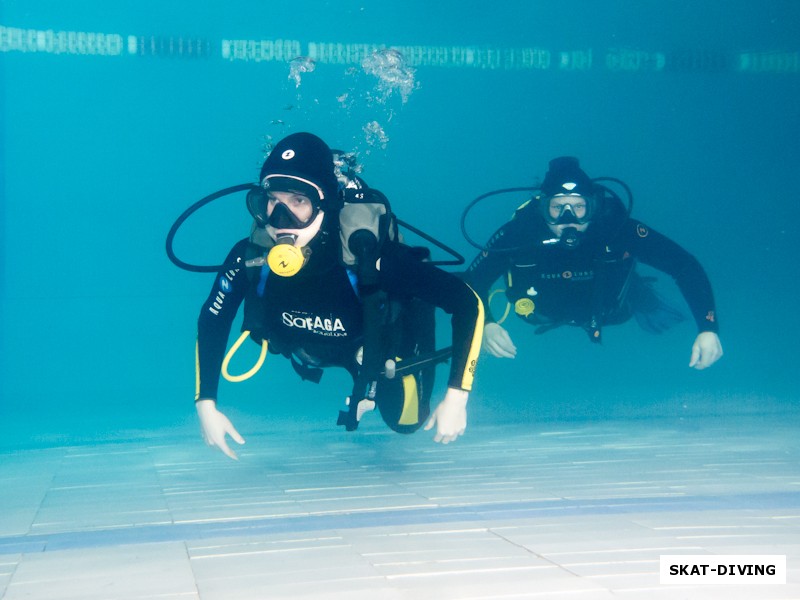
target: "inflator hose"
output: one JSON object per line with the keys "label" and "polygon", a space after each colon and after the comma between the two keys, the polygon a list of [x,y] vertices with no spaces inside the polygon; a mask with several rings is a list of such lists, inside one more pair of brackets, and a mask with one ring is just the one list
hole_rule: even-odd
{"label": "inflator hose", "polygon": [[257,187],[255,184],[248,183],[246,184],[241,184],[220,190],[205,197],[192,205],[183,212],[173,224],[168,233],[166,240],[166,251],[169,258],[175,265],[182,269],[193,272],[217,272],[223,269],[224,265],[192,265],[181,260],[174,254],[173,245],[174,238],[178,230],[189,217],[195,212],[207,204],[221,197]]}

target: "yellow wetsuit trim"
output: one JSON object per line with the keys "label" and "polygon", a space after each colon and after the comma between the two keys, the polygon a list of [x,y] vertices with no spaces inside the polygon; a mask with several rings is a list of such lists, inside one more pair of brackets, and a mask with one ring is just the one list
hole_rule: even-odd
{"label": "yellow wetsuit trim", "polygon": [[466,367],[462,376],[461,389],[470,391],[473,383],[482,341],[484,321],[484,306],[478,294],[470,287],[470,291],[475,295],[477,302],[478,313],[476,318],[473,336],[468,354]]}
{"label": "yellow wetsuit trim", "polygon": [[200,375],[199,352],[199,345],[196,340],[195,351],[195,364],[196,384],[195,401],[200,400]]}
{"label": "yellow wetsuit trim", "polygon": [[403,409],[399,419],[398,424],[403,425],[416,425],[419,421],[419,402],[417,385],[414,375],[407,375],[402,377],[402,381],[404,394],[404,400]]}
{"label": "yellow wetsuit trim", "polygon": [[534,197],[522,203],[518,208],[517,208],[512,216],[512,219],[516,217],[517,212],[529,205],[533,200],[537,200],[538,198],[539,197]]}
{"label": "yellow wetsuit trim", "polygon": [[228,367],[231,360],[242,344],[245,340],[250,335],[250,331],[244,331],[238,339],[232,346],[226,355],[222,365],[221,371],[224,378],[229,381],[236,383],[251,378],[261,367],[265,360],[268,348],[268,340],[262,340],[262,345],[260,355],[255,365],[248,371],[240,375],[231,375],[228,371]]}

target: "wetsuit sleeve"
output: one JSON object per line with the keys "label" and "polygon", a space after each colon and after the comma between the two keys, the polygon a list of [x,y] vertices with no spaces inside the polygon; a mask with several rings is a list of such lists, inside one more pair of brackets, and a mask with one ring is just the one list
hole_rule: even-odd
{"label": "wetsuit sleeve", "polygon": [[507,273],[510,253],[501,251],[505,248],[518,248],[524,244],[523,231],[518,220],[514,219],[501,227],[489,240],[484,249],[478,253],[463,275],[463,279],[479,296],[485,308],[485,322],[496,322],[490,310],[489,294],[495,282]]}
{"label": "wetsuit sleeve", "polygon": [[636,257],[644,263],[672,276],[681,292],[695,320],[699,332],[707,331],[718,332],[718,325],[712,287],[705,271],[697,259],[674,241],[635,220],[629,220],[627,233],[632,241]]}
{"label": "wetsuit sleeve", "polygon": [[236,244],[227,257],[224,264],[232,266],[219,271],[208,297],[203,304],[199,316],[196,349],[196,391],[195,400],[204,399],[216,399],[222,363],[224,359],[231,327],[238,310],[247,292],[248,282],[245,268],[238,269],[233,267],[237,262],[243,263],[247,240],[245,239]]}
{"label": "wetsuit sleeve", "polygon": [[484,313],[483,304],[477,294],[466,284],[455,275],[444,271],[411,255],[403,246],[390,244],[388,249],[382,254],[380,270],[382,288],[391,293],[413,296],[440,308],[451,316],[453,350],[448,386],[469,391],[471,390],[479,353],[483,328]]}

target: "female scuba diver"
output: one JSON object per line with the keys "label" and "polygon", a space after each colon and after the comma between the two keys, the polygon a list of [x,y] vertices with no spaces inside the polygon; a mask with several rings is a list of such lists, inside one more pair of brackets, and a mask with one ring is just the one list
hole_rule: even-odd
{"label": "female scuba diver", "polygon": [[[405,434],[418,430],[428,418],[425,430],[436,428],[435,441],[447,444],[465,432],[467,417],[466,407],[479,352],[483,327],[483,304],[477,295],[460,279],[428,262],[427,248],[412,248],[400,242],[384,196],[358,179],[338,178],[332,151],[322,139],[309,133],[295,133],[278,142],[262,166],[259,181],[247,194],[247,205],[254,219],[251,235],[236,244],[226,258],[198,318],[196,407],[205,441],[236,460],[236,453],[228,446],[226,435],[241,445],[245,441],[217,405],[219,376],[227,371],[226,347],[232,324],[240,306],[244,303],[243,332],[232,352],[249,336],[262,347],[262,361],[266,352],[286,356],[302,378],[318,382],[325,367],[343,367],[353,376],[354,386],[345,411],[341,411],[338,423],[353,431],[364,414],[376,407],[389,428]],[[447,392],[434,411],[430,412],[434,364],[450,353],[434,353],[434,306],[452,315],[452,353]]]}
{"label": "female scuba diver", "polygon": [[[493,317],[489,305],[490,288],[503,276],[506,280],[507,315],[512,306],[517,318],[534,326],[537,334],[564,325],[578,326],[585,330],[593,342],[601,342],[603,326],[622,323],[634,317],[643,329],[658,334],[683,319],[683,315],[659,298],[652,288],[652,280],[638,275],[635,264],[640,261],[672,276],[692,313],[698,333],[692,347],[689,366],[698,369],[709,367],[722,356],[715,305],[710,283],[700,263],[679,245],[630,216],[632,197],[627,184],[609,177],[590,179],[574,157],[559,157],[550,161],[548,170],[540,188],[526,188],[537,195],[517,209],[511,221],[503,225],[484,246],[475,244],[466,234],[464,223],[467,212],[479,201],[488,196],[523,189],[516,188],[485,194],[468,206],[462,218],[462,229],[469,242],[481,249],[465,273],[464,279],[479,294],[487,308],[483,342],[487,351],[496,357],[514,358],[517,350],[507,331]],[[629,195],[627,208],[617,193],[602,182],[615,182]]]}

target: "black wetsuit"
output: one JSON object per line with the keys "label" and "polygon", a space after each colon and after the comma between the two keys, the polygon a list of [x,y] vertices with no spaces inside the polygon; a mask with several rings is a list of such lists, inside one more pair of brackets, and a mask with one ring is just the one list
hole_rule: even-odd
{"label": "black wetsuit", "polygon": [[647,280],[635,272],[636,261],[640,261],[672,276],[688,304],[699,331],[717,332],[718,328],[711,285],[702,267],[694,257],[674,242],[640,222],[627,216],[621,206],[613,205],[595,222],[591,223],[577,247],[570,248],[557,241],[538,210],[534,200],[517,210],[513,219],[500,228],[466,271],[465,280],[481,297],[486,307],[486,322],[494,322],[489,306],[489,291],[500,277],[506,276],[506,296],[511,307],[521,319],[537,326],[537,333],[565,324],[583,327],[594,341],[600,341],[602,325],[621,323],[634,316],[645,329],[656,331],[665,329],[681,316],[656,296]]}
{"label": "black wetsuit", "polygon": [[[355,356],[364,339],[364,316],[360,295],[362,291],[352,272],[340,264],[335,243],[312,243],[313,252],[306,265],[293,277],[280,277],[266,267],[243,267],[249,241],[245,239],[236,244],[227,257],[225,265],[243,265],[219,273],[209,296],[201,310],[198,322],[197,399],[216,399],[220,373],[232,323],[241,303],[245,301],[244,330],[250,330],[252,338],[268,340],[270,352],[282,354],[292,360],[296,370],[303,375],[328,366],[344,367],[356,378],[359,369]],[[433,350],[433,307],[437,306],[452,315],[452,355],[448,386],[466,390],[471,388],[482,332],[483,308],[477,295],[458,278],[423,261],[408,247],[389,241],[382,250],[377,286],[389,298],[407,308],[413,302],[424,303],[431,311],[418,311],[424,318],[406,320],[405,329],[426,329],[409,332],[400,352],[414,353],[414,346],[424,339],[425,350]],[[431,378],[426,390],[420,390],[418,419],[407,428],[396,425],[403,410],[403,383],[398,379],[379,384],[376,402],[385,421],[398,432],[415,430],[429,413]]]}

